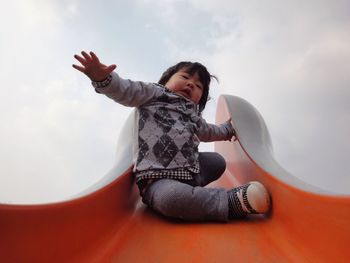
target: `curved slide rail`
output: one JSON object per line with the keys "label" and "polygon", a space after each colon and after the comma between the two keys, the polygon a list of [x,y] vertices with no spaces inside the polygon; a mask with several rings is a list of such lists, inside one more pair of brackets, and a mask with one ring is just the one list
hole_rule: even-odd
{"label": "curved slide rail", "polygon": [[273,158],[270,136],[260,115],[249,103],[237,97],[225,95],[220,98],[217,113],[217,123],[222,122],[232,116],[239,140],[235,142],[221,142],[215,144],[215,149],[224,156],[228,164],[225,175],[212,185],[228,188],[252,180],[258,180],[264,183],[271,193],[273,202],[273,212],[266,218],[257,216],[244,220],[237,220],[226,224],[212,223],[188,223],[165,219],[148,210],[140,201],[131,173],[131,138],[133,114],[129,119],[121,135],[116,164],[110,172],[96,184],[72,199],[58,203],[35,205],[12,205],[0,204],[0,262],[234,262],[347,262],[350,255],[348,248],[350,241],[350,197],[331,194],[304,183],[286,172]]}

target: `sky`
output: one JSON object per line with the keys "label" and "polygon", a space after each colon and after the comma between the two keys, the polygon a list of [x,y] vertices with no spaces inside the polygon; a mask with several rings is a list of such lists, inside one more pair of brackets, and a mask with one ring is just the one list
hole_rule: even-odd
{"label": "sky", "polygon": [[[156,83],[165,69],[182,60],[200,61],[220,80],[211,87],[211,99],[203,116],[213,123],[217,99],[220,94],[232,94],[243,98],[253,104],[264,118],[271,135],[276,160],[288,171],[306,182],[334,192],[350,194],[349,136],[350,132],[350,2],[346,0],[285,0],[248,1],[228,0],[108,0],[102,1],[84,0],[1,0],[0,19],[0,75],[1,81],[0,128],[0,203],[32,203],[51,202],[66,199],[96,182],[108,172],[113,164],[118,136],[121,126],[132,109],[119,105],[94,91],[87,77],[72,68],[73,56],[83,50],[95,52],[104,64],[117,64],[117,71],[122,77]],[[212,145],[204,145],[201,149],[212,149]]]}

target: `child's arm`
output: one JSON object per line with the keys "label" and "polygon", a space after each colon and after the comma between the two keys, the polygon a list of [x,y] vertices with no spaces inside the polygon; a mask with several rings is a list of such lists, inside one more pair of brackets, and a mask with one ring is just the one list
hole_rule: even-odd
{"label": "child's arm", "polygon": [[144,83],[146,82],[128,80],[120,78],[118,74],[112,71],[116,68],[116,65],[107,66],[101,63],[96,55],[90,51],[90,55],[83,51],[82,52],[83,57],[77,55],[73,56],[80,62],[82,66],[76,65],[72,66],[86,75],[91,79],[97,93],[101,93],[104,94],[115,101],[125,106],[136,107],[143,104],[156,96],[161,91],[152,83]]}
{"label": "child's arm", "polygon": [[205,120],[201,118],[199,130],[197,131],[197,135],[200,140],[200,141],[207,142],[226,140],[231,140],[233,136],[234,137],[235,137],[234,141],[236,141],[237,140],[236,133],[233,127],[232,123],[231,118],[227,121],[219,125],[211,124],[207,123]]}

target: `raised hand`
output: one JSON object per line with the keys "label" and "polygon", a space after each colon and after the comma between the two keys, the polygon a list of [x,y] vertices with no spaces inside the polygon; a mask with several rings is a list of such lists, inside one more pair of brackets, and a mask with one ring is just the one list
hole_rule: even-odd
{"label": "raised hand", "polygon": [[107,78],[110,73],[116,68],[115,64],[108,66],[105,65],[100,62],[98,57],[92,52],[89,53],[89,54],[84,51],[81,52],[82,56],[76,55],[74,55],[74,58],[78,60],[81,64],[83,66],[81,66],[74,64],[72,66],[86,75],[93,81],[101,81]]}

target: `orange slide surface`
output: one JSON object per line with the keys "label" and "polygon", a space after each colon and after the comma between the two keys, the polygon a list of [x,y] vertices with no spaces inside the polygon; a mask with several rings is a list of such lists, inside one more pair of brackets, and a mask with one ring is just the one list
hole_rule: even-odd
{"label": "orange slide surface", "polygon": [[29,205],[0,204],[0,262],[165,262],[337,262],[349,262],[350,254],[350,196],[327,193],[302,182],[281,168],[273,158],[270,137],[261,116],[250,104],[237,97],[225,95],[219,98],[217,113],[217,123],[223,122],[231,116],[238,135],[238,141],[215,143],[215,150],[223,155],[227,162],[227,167],[224,176],[208,187],[219,186],[228,189],[252,180],[257,180],[263,183],[271,193],[273,208],[271,213],[268,217],[254,216],[244,220],[235,220],[228,223],[192,223],[167,219],[154,213],[141,203],[131,172],[131,166],[122,174],[117,174],[111,182],[91,192],[67,201],[49,204]]}

